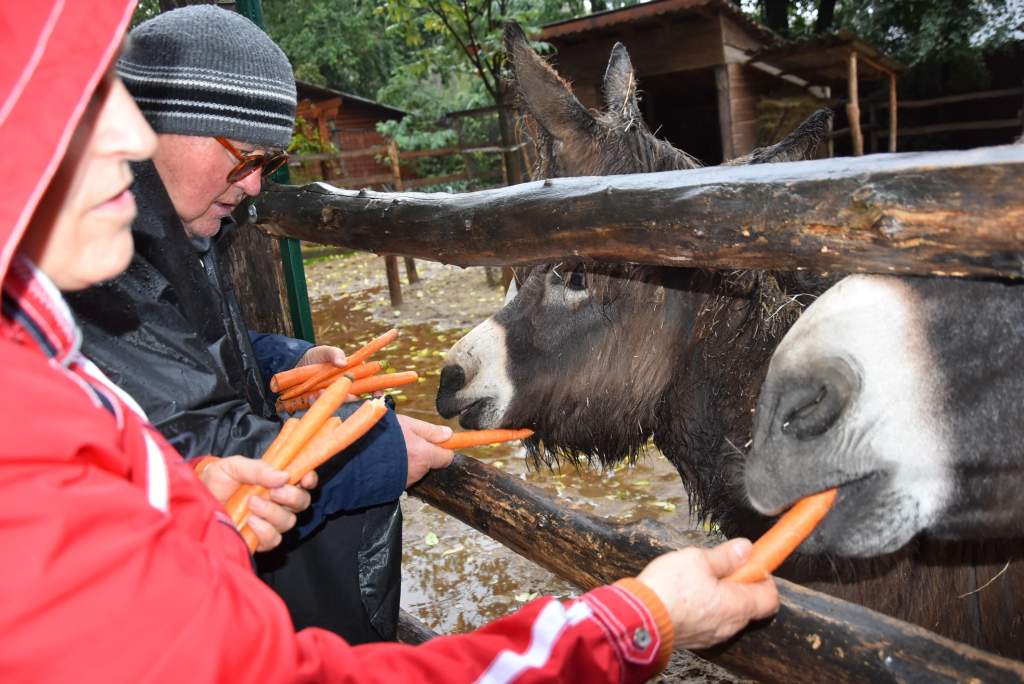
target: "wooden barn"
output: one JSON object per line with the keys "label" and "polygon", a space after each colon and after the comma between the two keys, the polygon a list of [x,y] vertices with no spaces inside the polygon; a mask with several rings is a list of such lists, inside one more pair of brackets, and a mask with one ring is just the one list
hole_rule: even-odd
{"label": "wooden barn", "polygon": [[[297,115],[312,123],[323,139],[334,143],[339,151],[366,149],[387,144],[388,140],[376,130],[376,123],[391,120],[400,120],[407,114],[403,110],[349,93],[299,81],[297,85],[298,104]],[[373,154],[339,160],[344,166],[337,175],[360,178],[390,173],[389,168],[377,161]]]}
{"label": "wooden barn", "polygon": [[[546,25],[538,38],[555,46],[553,61],[558,72],[571,81],[579,98],[586,106],[599,107],[601,95],[601,82],[609,52],[616,41],[624,44],[630,53],[642,93],[641,108],[652,131],[711,165],[746,153],[759,144],[774,142],[772,126],[759,125],[759,104],[769,97],[778,101],[806,100],[805,111],[831,96],[857,101],[857,93],[849,85],[866,80],[887,79],[893,84],[901,65],[849,34],[834,37],[827,46],[813,45],[805,49],[784,44],[773,32],[744,15],[736,4],[727,0],[654,0],[640,5],[598,13]],[[851,54],[857,74],[850,80]],[[837,127],[848,126],[841,118],[836,123]]]}

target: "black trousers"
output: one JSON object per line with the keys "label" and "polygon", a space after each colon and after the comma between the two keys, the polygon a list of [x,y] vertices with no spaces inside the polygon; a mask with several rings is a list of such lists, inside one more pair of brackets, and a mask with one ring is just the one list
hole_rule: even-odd
{"label": "black trousers", "polygon": [[284,543],[272,552],[256,556],[259,576],[285,601],[297,629],[314,626],[333,631],[352,644],[395,640],[400,599],[401,581],[400,569],[402,516],[398,501],[353,512],[342,513],[331,518],[315,532],[296,544]]}

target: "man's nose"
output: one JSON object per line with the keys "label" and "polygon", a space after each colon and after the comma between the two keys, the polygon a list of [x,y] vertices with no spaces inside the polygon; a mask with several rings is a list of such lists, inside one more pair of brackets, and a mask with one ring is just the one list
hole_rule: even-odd
{"label": "man's nose", "polygon": [[262,181],[262,176],[260,172],[256,171],[241,179],[234,184],[243,191],[247,196],[254,197],[260,193]]}

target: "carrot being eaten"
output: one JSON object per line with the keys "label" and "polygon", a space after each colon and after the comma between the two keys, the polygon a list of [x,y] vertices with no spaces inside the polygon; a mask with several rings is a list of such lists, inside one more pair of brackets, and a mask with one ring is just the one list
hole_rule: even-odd
{"label": "carrot being eaten", "polygon": [[742,583],[753,583],[766,579],[812,532],[829,511],[834,503],[838,491],[834,488],[801,499],[792,507],[763,535],[754,543],[747,562],[725,579]]}
{"label": "carrot being eaten", "polygon": [[525,439],[534,434],[532,429],[490,429],[458,432],[450,438],[436,444],[440,447],[453,450],[471,447]]}

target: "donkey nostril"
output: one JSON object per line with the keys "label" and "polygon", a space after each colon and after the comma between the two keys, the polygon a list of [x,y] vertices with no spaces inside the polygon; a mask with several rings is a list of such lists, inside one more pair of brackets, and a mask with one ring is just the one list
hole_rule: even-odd
{"label": "donkey nostril", "polygon": [[808,440],[824,434],[837,422],[855,392],[857,380],[852,370],[844,361],[832,360],[828,363],[823,364],[807,377],[792,381],[792,385],[781,397],[778,414],[783,418],[779,430],[784,434],[799,440]]}
{"label": "donkey nostril", "polygon": [[438,396],[449,396],[454,394],[464,387],[466,380],[465,370],[459,365],[445,365],[441,372],[438,392]]}

